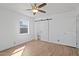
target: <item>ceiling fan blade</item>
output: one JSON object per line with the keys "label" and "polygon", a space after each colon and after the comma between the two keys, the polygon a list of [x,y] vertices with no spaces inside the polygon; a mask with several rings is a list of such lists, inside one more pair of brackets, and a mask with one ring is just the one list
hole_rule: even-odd
{"label": "ceiling fan blade", "polygon": [[31,9],[25,9],[28,10],[33,10]]}
{"label": "ceiling fan blade", "polygon": [[39,12],[46,13],[46,11],[40,10],[38,10]]}
{"label": "ceiling fan blade", "polygon": [[43,7],[48,4],[44,3],[40,5],[37,7],[39,8]]}

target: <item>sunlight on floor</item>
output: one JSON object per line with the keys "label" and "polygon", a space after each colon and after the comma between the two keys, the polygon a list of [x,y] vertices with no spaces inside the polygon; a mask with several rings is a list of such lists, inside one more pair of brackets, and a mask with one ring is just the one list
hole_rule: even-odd
{"label": "sunlight on floor", "polygon": [[22,46],[22,47],[15,50],[11,56],[21,56],[24,50],[25,46]]}
{"label": "sunlight on floor", "polygon": [[[27,56],[35,54],[33,52],[37,52],[32,49],[28,47],[26,48],[25,49],[23,52],[22,56]],[[32,50],[33,50],[34,51],[32,51]]]}

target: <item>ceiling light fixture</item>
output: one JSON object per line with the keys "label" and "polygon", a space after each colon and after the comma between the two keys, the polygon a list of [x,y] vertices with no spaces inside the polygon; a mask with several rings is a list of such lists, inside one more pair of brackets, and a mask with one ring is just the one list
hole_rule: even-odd
{"label": "ceiling light fixture", "polygon": [[26,9],[28,10],[32,10],[34,16],[37,12],[46,13],[46,11],[40,9],[43,7],[48,4],[44,3],[41,3],[43,4],[37,5],[35,2],[32,6],[31,4],[32,8],[30,9]]}
{"label": "ceiling light fixture", "polygon": [[37,13],[39,11],[36,9],[31,10],[35,13]]}

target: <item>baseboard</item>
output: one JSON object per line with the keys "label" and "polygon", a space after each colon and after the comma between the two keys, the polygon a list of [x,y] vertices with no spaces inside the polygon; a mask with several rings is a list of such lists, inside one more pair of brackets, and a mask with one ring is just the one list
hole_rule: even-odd
{"label": "baseboard", "polygon": [[3,50],[0,51],[1,52],[11,49],[17,46],[23,45],[31,41],[26,41],[28,42],[24,42],[13,46],[9,48],[7,48]]}

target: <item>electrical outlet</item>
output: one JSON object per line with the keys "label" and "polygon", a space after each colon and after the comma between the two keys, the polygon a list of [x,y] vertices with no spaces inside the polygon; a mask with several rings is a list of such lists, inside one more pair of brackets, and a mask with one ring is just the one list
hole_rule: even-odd
{"label": "electrical outlet", "polygon": [[78,45],[78,43],[75,44]]}
{"label": "electrical outlet", "polygon": [[61,40],[56,40],[59,42]]}

